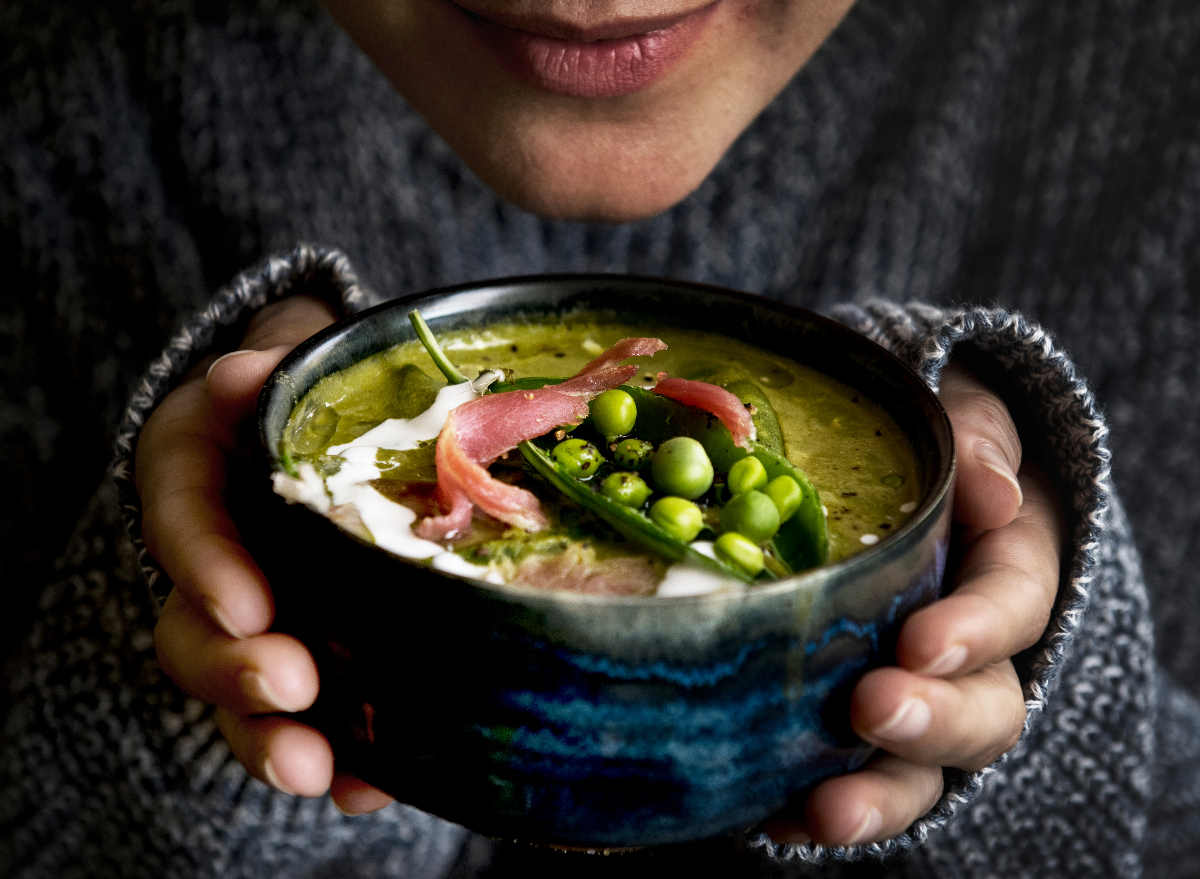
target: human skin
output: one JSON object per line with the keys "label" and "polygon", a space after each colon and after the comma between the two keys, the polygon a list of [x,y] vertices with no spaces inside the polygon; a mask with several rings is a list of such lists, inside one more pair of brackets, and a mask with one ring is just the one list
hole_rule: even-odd
{"label": "human skin", "polygon": [[[861,772],[827,780],[764,825],[777,841],[842,845],[889,838],[929,810],[942,792],[942,766],[981,769],[1016,744],[1025,715],[1022,694],[1010,657],[1036,642],[1045,627],[1057,586],[1063,523],[1053,491],[1032,465],[1020,465],[1021,446],[1004,404],[969,373],[952,365],[942,379],[941,398],[953,425],[960,460],[954,514],[962,529],[963,554],[949,596],[913,614],[901,628],[896,666],[869,672],[852,693],[851,723],[858,734],[884,751]],[[335,318],[326,304],[300,296],[266,308],[254,319],[240,352],[199,368],[154,411],[139,439],[135,472],[144,507],[143,532],[148,548],[175,582],[154,634],[160,665],[186,692],[217,705],[217,721],[234,754],[252,775],[286,792],[315,797],[331,789],[335,803],[347,813],[366,813],[388,804],[391,798],[353,777],[334,773],[332,751],[320,733],[286,716],[313,704],[319,684],[313,658],[296,639],[270,630],[274,611],[270,585],[240,544],[234,518],[224,503],[226,460],[248,452],[239,445],[263,381],[287,351]],[[1020,487],[1012,474],[1020,467]]]}
{"label": "human skin", "polygon": [[[666,209],[696,188],[732,142],[836,27],[852,0],[698,0],[468,0],[472,13],[445,0],[325,0],[325,5],[368,55],[482,180],[512,202],[547,217],[632,221]],[[1010,657],[1035,643],[1046,626],[1057,585],[1064,524],[1052,491],[1033,466],[1022,462],[1021,444],[1004,404],[969,373],[951,365],[940,391],[960,450],[954,516],[962,528],[962,559],[949,596],[911,616],[900,632],[896,665],[866,674],[853,693],[850,718],[858,734],[883,750],[863,771],[825,781],[764,826],[778,841],[845,845],[893,837],[930,809],[942,792],[942,766],[979,770],[1016,744],[1025,715],[1021,690]],[[144,506],[143,532],[148,546],[176,584],[154,633],[160,664],[185,691],[218,705],[217,722],[248,772],[284,791],[316,797],[332,788],[334,801],[347,813],[369,812],[391,799],[350,776],[335,775],[330,747],[320,734],[286,716],[313,703],[319,686],[312,657],[298,641],[270,631],[273,613],[270,586],[243,548],[223,499],[226,459],[242,452],[236,440],[264,378],[288,350],[335,317],[321,302],[297,296],[259,313],[238,353],[196,373],[167,397],[149,420],[138,443],[136,474]],[[629,35],[628,21],[676,24],[690,13],[706,16],[670,65],[629,91],[572,80],[556,90],[540,85],[493,45],[497,27],[528,28],[536,39],[564,37],[564,51],[589,38]]]}
{"label": "human skin", "polygon": [[575,36],[620,32],[620,22],[670,19],[700,9],[709,15],[697,40],[661,79],[631,94],[591,99],[559,94],[534,86],[512,72],[487,42],[486,25],[449,0],[324,0],[324,5],[379,68],[486,185],[511,202],[545,217],[629,222],[661,212],[692,192],[743,130],[811,56],[850,8],[852,0],[705,0],[464,0],[471,10],[503,23],[519,23],[535,32]]}

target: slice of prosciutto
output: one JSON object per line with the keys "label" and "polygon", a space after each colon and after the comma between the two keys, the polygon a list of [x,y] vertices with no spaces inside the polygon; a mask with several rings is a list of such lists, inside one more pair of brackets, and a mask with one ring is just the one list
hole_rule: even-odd
{"label": "slice of prosciutto", "polygon": [[426,540],[445,540],[467,532],[475,506],[504,523],[529,531],[543,530],[549,524],[536,497],[526,490],[494,479],[486,469],[501,455],[517,447],[520,442],[538,437],[560,426],[578,423],[588,416],[588,401],[602,392],[623,384],[638,372],[635,365],[620,365],[619,361],[634,356],[648,356],[667,348],[661,340],[650,338],[629,338],[619,341],[565,382],[535,390],[517,390],[484,396],[452,409],[438,438],[435,456],[438,480],[438,497],[445,514],[424,519],[415,532]]}
{"label": "slice of prosciutto", "polygon": [[750,414],[745,405],[731,392],[719,386],[705,382],[671,377],[666,372],[659,372],[653,392],[685,404],[702,409],[718,417],[731,433],[734,444],[749,450],[749,441],[756,440],[756,429]]}

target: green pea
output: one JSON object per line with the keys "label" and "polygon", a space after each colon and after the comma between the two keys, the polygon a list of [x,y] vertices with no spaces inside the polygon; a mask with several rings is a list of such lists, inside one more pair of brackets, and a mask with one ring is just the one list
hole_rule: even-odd
{"label": "green pea", "polygon": [[651,465],[651,470],[654,482],[659,491],[691,500],[702,496],[711,486],[714,474],[713,466],[702,445],[691,437],[674,437],[664,442],[654,454]]}
{"label": "green pea", "polygon": [[770,498],[764,493],[753,490],[734,496],[722,510],[720,516],[721,530],[738,532],[756,544],[764,544],[772,538],[780,527],[780,517],[778,509]]}
{"label": "green pea", "polygon": [[649,464],[654,450],[652,443],[644,440],[633,438],[629,438],[619,442],[614,452],[614,460],[617,465],[628,470],[641,470]]}
{"label": "green pea", "polygon": [[758,574],[765,566],[764,554],[760,548],[744,536],[736,532],[726,532],[718,537],[714,545],[714,551],[718,558],[728,564],[752,576]]}
{"label": "green pea", "polygon": [[777,477],[766,486],[765,493],[774,503],[778,510],[781,523],[788,521],[798,509],[803,498],[802,490],[796,481],[791,477],[785,474]]}
{"label": "green pea", "polygon": [[601,492],[604,496],[621,504],[633,508],[638,508],[650,497],[652,491],[643,479],[635,473],[625,472],[616,472],[606,477],[601,486]]}
{"label": "green pea", "polygon": [[553,449],[553,457],[556,463],[570,474],[576,478],[585,479],[595,475],[604,460],[602,453],[592,444],[581,438],[571,438],[560,443]]}
{"label": "green pea", "polygon": [[727,476],[727,486],[731,494],[740,494],[746,491],[763,489],[769,482],[765,468],[759,459],[751,455],[736,462],[730,469]]}
{"label": "green pea", "polygon": [[649,509],[649,517],[653,522],[673,536],[684,542],[690,542],[696,538],[704,524],[702,512],[698,506],[690,501],[680,497],[669,496],[658,499]]}
{"label": "green pea", "polygon": [[633,429],[637,415],[637,407],[632,397],[627,393],[619,389],[610,389],[597,396],[590,404],[590,413],[595,429],[609,440],[628,433]]}

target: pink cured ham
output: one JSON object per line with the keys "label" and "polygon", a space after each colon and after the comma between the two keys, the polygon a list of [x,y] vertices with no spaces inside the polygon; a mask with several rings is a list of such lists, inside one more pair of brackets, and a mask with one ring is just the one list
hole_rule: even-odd
{"label": "pink cured ham", "polygon": [[736,445],[749,449],[749,441],[756,439],[756,429],[750,414],[743,403],[731,392],[719,386],[705,382],[669,377],[667,373],[659,372],[657,386],[652,389],[654,393],[673,399],[686,405],[694,406],[716,415],[729,430]]}
{"label": "pink cured ham", "polygon": [[501,521],[527,531],[543,530],[548,523],[536,497],[526,490],[494,479],[486,469],[502,454],[516,448],[520,442],[538,437],[557,427],[582,421],[588,415],[588,401],[602,392],[624,383],[638,371],[636,365],[619,366],[619,361],[629,357],[653,355],[667,346],[654,338],[631,338],[621,340],[564,383],[535,390],[517,390],[480,397],[452,409],[438,438],[435,459],[438,477],[438,496],[445,515],[425,518],[415,532],[424,539],[441,540],[461,535],[469,528],[475,506]]}

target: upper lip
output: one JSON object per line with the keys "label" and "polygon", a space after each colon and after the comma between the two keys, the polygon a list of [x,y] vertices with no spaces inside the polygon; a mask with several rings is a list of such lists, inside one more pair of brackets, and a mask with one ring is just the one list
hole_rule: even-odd
{"label": "upper lip", "polygon": [[486,0],[454,0],[455,4],[467,12],[507,28],[546,37],[574,42],[588,42],[619,39],[643,35],[668,28],[711,4],[714,0],[702,0],[681,11],[649,16],[624,16],[600,13],[595,21],[578,22],[553,12],[536,12],[517,10],[496,9]]}

